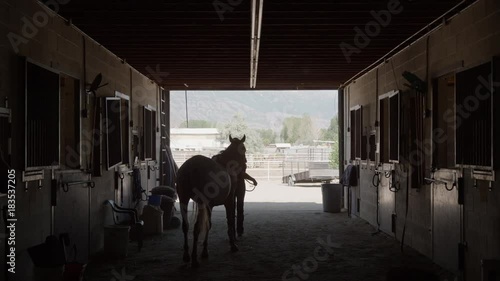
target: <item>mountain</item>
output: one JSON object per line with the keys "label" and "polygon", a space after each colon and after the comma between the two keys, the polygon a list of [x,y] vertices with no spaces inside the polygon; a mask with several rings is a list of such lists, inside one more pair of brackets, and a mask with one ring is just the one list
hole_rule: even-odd
{"label": "mountain", "polygon": [[[283,118],[294,116],[299,117],[305,114],[310,115],[314,123],[315,129],[327,128],[331,118],[337,114],[338,108],[337,91],[187,91],[188,105],[188,116],[190,120],[206,120],[222,125],[232,118],[235,114],[240,113],[245,119],[250,128],[263,129],[271,128],[278,132],[282,129]],[[186,118],[185,91],[171,91],[171,124],[173,128],[178,127]]]}

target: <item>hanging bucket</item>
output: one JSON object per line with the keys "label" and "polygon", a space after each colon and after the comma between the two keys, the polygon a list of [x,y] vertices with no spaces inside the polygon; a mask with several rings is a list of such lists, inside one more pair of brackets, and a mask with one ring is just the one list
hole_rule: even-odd
{"label": "hanging bucket", "polygon": [[158,208],[161,204],[161,196],[159,195],[153,195],[149,196],[148,200],[148,204],[152,206],[157,206]]}

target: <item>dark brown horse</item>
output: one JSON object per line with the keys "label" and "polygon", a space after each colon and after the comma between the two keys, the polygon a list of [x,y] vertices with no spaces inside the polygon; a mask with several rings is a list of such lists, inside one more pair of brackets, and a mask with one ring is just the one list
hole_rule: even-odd
{"label": "dark brown horse", "polygon": [[[208,251],[207,247],[208,235],[211,225],[211,216],[213,207],[221,205],[225,206],[231,251],[236,252],[238,248],[235,242],[235,189],[238,178],[242,173],[246,165],[246,159],[245,155],[246,149],[244,145],[245,136],[240,140],[229,136],[230,144],[226,149],[212,159],[199,155],[193,157],[189,159],[179,168],[177,176],[177,191],[179,198],[182,218],[183,220],[182,226],[184,235],[184,254],[183,259],[186,263],[192,260],[192,267],[198,267],[197,248],[199,234],[205,230],[202,258],[208,258]],[[188,236],[189,224],[187,214],[187,209],[190,198],[196,203],[197,218],[194,226],[192,252],[191,257],[189,253]]]}

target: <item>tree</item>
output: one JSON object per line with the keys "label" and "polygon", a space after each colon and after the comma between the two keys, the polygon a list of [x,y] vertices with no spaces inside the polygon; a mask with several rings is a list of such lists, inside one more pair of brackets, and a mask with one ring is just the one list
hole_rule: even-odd
{"label": "tree", "polygon": [[283,127],[280,136],[283,141],[288,143],[297,144],[306,144],[304,145],[312,144],[316,137],[312,120],[310,116],[305,114],[301,117],[288,117],[284,119],[283,123]]}
{"label": "tree", "polygon": [[[212,122],[205,120],[189,120],[189,128],[214,128],[216,124]],[[187,123],[188,122],[184,121],[179,125],[179,128],[187,128]]]}
{"label": "tree", "polygon": [[234,115],[232,119],[221,128],[221,142],[228,142],[230,136],[240,138],[245,134],[246,138],[245,145],[248,153],[256,153],[261,151],[263,147],[263,143],[261,138],[257,131],[249,128],[243,116],[239,113]]}
{"label": "tree", "polygon": [[321,140],[332,141],[334,142],[331,145],[331,152],[329,156],[330,163],[330,167],[334,169],[338,169],[340,165],[339,164],[339,131],[338,116],[335,116],[331,119],[329,127],[326,129],[322,129],[321,132]]}
{"label": "tree", "polygon": [[330,167],[334,169],[338,169],[340,165],[339,164],[339,146],[338,139],[336,140],[334,140],[334,142],[331,147],[331,151],[329,157],[329,163]]}
{"label": "tree", "polygon": [[276,142],[277,135],[276,132],[271,129],[260,129],[262,130],[258,130],[258,132],[262,140],[264,146],[266,146],[268,145]]}
{"label": "tree", "polygon": [[320,136],[321,140],[329,141],[333,141],[337,140],[339,133],[338,116],[335,116],[331,119],[329,127],[326,129],[321,129],[320,132]]}
{"label": "tree", "polygon": [[292,143],[293,144],[297,143],[300,136],[299,135],[299,128],[301,125],[301,118],[295,117],[288,117],[284,119],[283,123],[283,127],[281,133],[281,137],[284,142]]}

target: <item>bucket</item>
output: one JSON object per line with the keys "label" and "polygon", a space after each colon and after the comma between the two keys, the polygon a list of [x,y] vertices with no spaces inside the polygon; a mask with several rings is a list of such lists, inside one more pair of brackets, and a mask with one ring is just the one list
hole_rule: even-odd
{"label": "bucket", "polygon": [[150,206],[152,205],[146,205],[143,209],[143,213],[141,217],[144,223],[144,229],[143,227],[144,234],[159,234],[163,233],[163,213],[164,213],[160,208],[156,207],[157,208]]}
{"label": "bucket", "polygon": [[152,206],[160,206],[161,204],[161,196],[159,195],[151,195],[148,200],[148,204]]}
{"label": "bucket", "polygon": [[76,263],[69,263],[64,266],[63,281],[82,281],[83,279],[84,273],[86,266],[86,264]]}
{"label": "bucket", "polygon": [[169,228],[171,220],[173,216],[174,212],[174,205],[175,201],[173,198],[163,195],[162,196],[161,204],[161,208],[163,211],[163,227],[164,229]]}
{"label": "bucket", "polygon": [[121,258],[127,256],[127,252],[129,237],[130,226],[110,225],[104,227],[104,250],[105,254],[111,257],[117,257]]}
{"label": "bucket", "polygon": [[178,199],[177,198],[176,190],[174,188],[167,186],[157,186],[152,189],[151,192],[154,195],[164,195],[174,199]]}
{"label": "bucket", "polygon": [[339,184],[324,183],[321,188],[322,190],[322,194],[323,208],[324,212],[337,213],[341,212],[342,198],[342,186]]}

